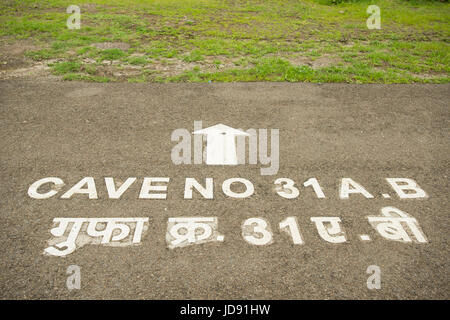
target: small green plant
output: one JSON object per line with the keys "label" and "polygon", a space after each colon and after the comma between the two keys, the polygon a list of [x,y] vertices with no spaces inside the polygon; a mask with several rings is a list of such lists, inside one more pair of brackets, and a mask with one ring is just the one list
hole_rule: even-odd
{"label": "small green plant", "polygon": [[141,57],[132,57],[128,59],[128,63],[132,65],[146,65],[148,62],[147,57],[143,56]]}
{"label": "small green plant", "polygon": [[201,55],[199,51],[195,50],[194,50],[187,55],[183,57],[183,61],[188,62],[193,62],[200,61],[204,60],[203,56]]}
{"label": "small green plant", "polygon": [[27,51],[25,54],[25,56],[30,58],[33,60],[38,61],[50,59],[53,57],[54,57],[54,53],[51,50],[47,49],[41,49],[43,50],[31,51]]}
{"label": "small green plant", "polygon": [[63,78],[63,80],[70,81],[83,81],[102,82],[109,82],[113,81],[111,79],[107,77],[93,76],[80,74],[74,73],[68,73],[70,74],[66,74]]}
{"label": "small green plant", "polygon": [[93,65],[84,65],[82,68],[85,72],[91,75],[95,75],[97,72],[97,68]]}
{"label": "small green plant", "polygon": [[74,61],[63,61],[65,62],[60,62],[52,64],[51,66],[54,74],[61,75],[69,73],[78,72],[80,71],[82,65],[80,62]]}
{"label": "small green plant", "polygon": [[85,47],[83,47],[79,49],[76,51],[77,55],[84,55],[89,52],[94,48],[87,46]]}
{"label": "small green plant", "polygon": [[102,50],[99,54],[102,60],[108,60],[112,61],[113,60],[117,60],[126,56],[127,55],[123,50],[115,48],[111,49]]}

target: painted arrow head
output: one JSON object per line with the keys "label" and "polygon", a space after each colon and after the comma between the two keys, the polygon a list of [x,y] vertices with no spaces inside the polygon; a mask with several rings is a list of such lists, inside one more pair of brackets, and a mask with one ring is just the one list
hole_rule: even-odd
{"label": "painted arrow head", "polygon": [[213,134],[236,135],[240,135],[249,136],[249,134],[243,131],[235,129],[226,125],[222,124],[218,124],[213,126],[199,130],[194,131],[193,134],[206,134],[204,135]]}

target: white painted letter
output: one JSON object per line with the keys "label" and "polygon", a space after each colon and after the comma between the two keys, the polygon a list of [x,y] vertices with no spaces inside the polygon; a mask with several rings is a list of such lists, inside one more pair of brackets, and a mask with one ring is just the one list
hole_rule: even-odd
{"label": "white painted letter", "polygon": [[244,221],[242,228],[243,228],[243,238],[249,243],[255,245],[266,245],[272,243],[272,234],[269,226],[266,220],[262,218],[259,218],[250,218]]}
{"label": "white painted letter", "polygon": [[51,197],[55,195],[59,191],[55,190],[51,190],[45,193],[40,193],[37,191],[40,186],[47,183],[53,183],[57,188],[62,186],[64,183],[62,179],[55,177],[48,177],[39,180],[35,182],[30,186],[28,190],[28,194],[31,198],[38,199],[46,199]]}
{"label": "white painted letter", "polygon": [[[398,195],[399,197],[403,199],[408,198],[427,198],[427,195],[425,191],[418,186],[416,182],[412,179],[404,178],[386,178],[386,179]],[[410,193],[405,193],[405,191],[413,191]]]}
{"label": "white painted letter", "polygon": [[129,178],[116,190],[115,184],[114,182],[114,178],[110,177],[105,177],[105,182],[109,198],[114,199],[119,199],[124,192],[134,183],[136,179],[135,177],[131,178]]}
{"label": "white painted letter", "polygon": [[279,178],[275,180],[274,184],[278,185],[275,190],[278,194],[279,195],[284,198],[291,199],[297,198],[299,195],[299,190],[293,185],[295,184],[293,180],[286,178]]}
{"label": "white painted letter", "polygon": [[195,188],[204,198],[209,199],[213,199],[213,178],[206,178],[206,188],[205,188],[200,184],[199,184],[195,178],[186,178],[185,187],[184,198],[187,199],[192,199],[193,188]]}
{"label": "white painted letter", "polygon": [[[331,243],[341,243],[346,242],[345,234],[341,228],[340,224],[341,220],[339,217],[310,217],[311,221],[315,223],[319,234],[321,238]],[[327,226],[324,224],[327,223]]]}
{"label": "white painted letter", "polygon": [[167,177],[154,177],[150,178],[146,177],[143,182],[139,197],[141,199],[166,199],[168,194],[164,193],[148,193],[151,191],[167,191],[167,186],[156,186],[152,185],[152,182],[161,182],[168,183],[171,179]]}
{"label": "white painted letter", "polygon": [[[87,194],[89,195],[89,199],[98,199],[97,192],[94,179],[93,177],[86,177],[81,180],[64,194],[60,197],[63,199],[68,199],[72,197],[75,193],[83,194]],[[85,185],[87,185],[87,188],[81,188]]]}
{"label": "white painted letter", "polygon": [[349,194],[355,193],[359,193],[363,194],[366,198],[373,198],[373,195],[372,195],[368,192],[360,185],[354,181],[350,178],[343,178],[341,183],[340,196],[341,199],[347,199],[349,198]]}
{"label": "white painted letter", "polygon": [[303,242],[301,234],[298,225],[297,218],[295,217],[288,217],[278,224],[280,225],[279,226],[282,231],[284,231],[291,236],[294,244],[303,244]]}
{"label": "white painted letter", "polygon": [[312,186],[312,187],[318,198],[325,198],[325,196],[316,178],[310,178],[303,184],[305,187]]}
{"label": "white painted letter", "polygon": [[[249,180],[241,178],[232,178],[225,180],[222,185],[222,189],[225,195],[226,195],[233,198],[246,198],[250,196],[254,193],[254,187],[252,183]],[[243,183],[246,187],[246,191],[242,193],[236,193],[230,190],[231,183],[238,182]]]}

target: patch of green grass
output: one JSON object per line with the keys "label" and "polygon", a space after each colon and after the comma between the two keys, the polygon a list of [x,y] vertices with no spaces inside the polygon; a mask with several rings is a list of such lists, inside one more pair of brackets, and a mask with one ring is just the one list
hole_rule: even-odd
{"label": "patch of green grass", "polygon": [[128,58],[127,62],[132,65],[145,65],[149,62],[147,57],[143,56],[138,56],[140,57],[132,57]]}
{"label": "patch of green grass", "polygon": [[109,78],[107,77],[94,76],[86,75],[75,73],[68,73],[70,74],[66,74],[63,78],[63,80],[72,81],[82,81],[101,82],[109,82],[113,81]]}
{"label": "patch of green grass", "polygon": [[197,50],[195,50],[191,52],[183,57],[183,61],[188,62],[193,62],[200,61],[204,60],[204,58],[201,53]]}
{"label": "patch of green grass", "polygon": [[90,75],[95,75],[97,73],[97,69],[95,65],[83,65],[83,71]]}
{"label": "patch of green grass", "polygon": [[[197,70],[188,71],[180,75],[171,77],[166,79],[158,78],[158,82],[205,82],[209,81],[220,82],[245,81],[280,81],[295,82],[299,81],[308,82],[337,82],[360,83],[400,83],[423,82],[432,82],[428,79],[419,78],[405,72],[399,73],[392,69],[386,70],[373,70],[368,65],[363,63],[350,66],[337,66],[314,69],[308,66],[294,66],[283,59],[277,58],[269,58],[258,61],[254,67],[246,69],[234,69],[211,73],[202,73]],[[436,82],[440,83],[448,81],[448,77],[440,77]]]}
{"label": "patch of green grass", "polygon": [[[66,8],[73,3],[68,0],[10,0],[0,3],[0,38],[6,41],[33,39],[41,48],[24,53],[27,58],[41,61],[57,58],[63,61],[61,65],[51,67],[58,74],[78,74],[79,80],[95,78],[97,67],[73,62],[89,58],[98,63],[104,60],[116,61],[120,64],[143,65],[158,63],[180,70],[178,75],[165,77],[154,73],[132,77],[129,81],[272,81],[351,82],[372,83],[445,82],[449,73],[450,6],[448,2],[417,0],[344,0],[257,0],[235,1],[209,0],[77,0],[81,10],[81,30],[68,30]],[[365,12],[369,4],[377,4],[381,10],[381,30],[369,30],[365,24],[369,15]],[[100,50],[91,45],[102,42],[124,42],[132,46],[129,50],[112,49]],[[209,69],[218,72],[202,73],[198,68],[186,70],[200,61],[202,65],[210,64]],[[315,61],[326,58],[334,62],[325,67],[313,67]],[[293,56],[303,58],[304,63],[288,63]],[[145,56],[129,56],[133,53],[145,54]],[[103,68],[117,68],[115,63]]]}
{"label": "patch of green grass", "polygon": [[111,49],[106,49],[99,52],[99,57],[103,60],[117,60],[126,56],[128,54],[123,51],[123,50],[115,48]]}
{"label": "patch of green grass", "polygon": [[178,49],[172,47],[172,45],[168,42],[159,40],[155,40],[153,41],[149,41],[147,45],[144,48],[145,53],[150,57],[155,58],[172,58],[178,55]]}
{"label": "patch of green grass", "polygon": [[148,81],[147,77],[144,74],[138,77],[132,77],[127,80],[128,83],[143,83]]}
{"label": "patch of green grass", "polygon": [[58,75],[62,75],[64,74],[77,72],[81,70],[82,63],[75,61],[63,61],[65,62],[61,62],[55,63],[51,65],[53,73]]}
{"label": "patch of green grass", "polygon": [[25,52],[25,56],[31,58],[32,60],[39,61],[53,58],[54,57],[54,53],[52,50],[46,49],[41,49],[43,50],[31,51],[27,51]]}
{"label": "patch of green grass", "polygon": [[82,56],[90,52],[93,48],[88,46],[87,47],[83,47],[78,49],[76,52],[77,55]]}

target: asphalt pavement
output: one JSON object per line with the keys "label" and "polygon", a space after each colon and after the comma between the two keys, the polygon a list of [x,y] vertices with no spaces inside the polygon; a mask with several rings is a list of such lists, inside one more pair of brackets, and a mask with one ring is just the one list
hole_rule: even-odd
{"label": "asphalt pavement", "polygon": [[[450,85],[374,85],[275,83],[137,84],[7,80],[0,82],[1,183],[0,188],[0,299],[415,299],[449,299],[449,196],[450,152],[449,147]],[[172,141],[173,131],[194,132],[194,121],[202,121],[203,129],[220,123],[241,130],[279,129],[279,167],[274,174],[262,175],[261,169],[269,166],[260,162],[234,165],[175,164],[171,155],[178,141]],[[148,218],[139,243],[116,245],[88,241],[86,233],[76,250],[64,256],[43,254],[53,236],[54,218]],[[223,239],[196,243],[203,233],[195,229],[193,240],[180,247],[171,248],[168,233],[169,217],[216,217],[216,235],[223,235]],[[394,207],[417,219],[415,225],[426,240],[419,242],[409,230],[410,242],[387,239],[368,221],[368,216],[380,216],[384,207]],[[338,235],[346,241],[333,243],[323,238],[311,217],[340,217]],[[385,178],[406,178],[414,181],[427,197],[401,198]],[[254,192],[246,198],[233,197],[222,188],[225,180],[238,177],[253,184]],[[146,177],[170,178],[157,193],[166,194],[166,199],[143,199],[141,189]],[[192,199],[185,199],[186,178],[194,178],[204,187],[206,178],[213,178],[213,199],[207,199],[194,189]],[[93,177],[97,199],[89,199],[89,194],[79,193],[67,198],[61,197],[85,177]],[[288,178],[295,182],[300,195],[291,199],[278,195],[281,189],[274,183],[277,178]],[[35,190],[41,194],[54,191],[54,195],[40,200],[29,195],[31,184],[46,177],[60,178],[64,185],[48,183]],[[105,184],[105,177],[113,178],[117,188],[131,177],[137,178],[118,199],[112,199]],[[342,198],[343,178],[349,178],[374,197],[368,197],[361,192]],[[79,289],[67,288],[67,268],[72,265],[79,266],[81,278]],[[260,246],[246,240],[262,220],[269,225],[255,239],[271,238]],[[368,289],[368,266],[379,267],[379,288]],[[279,223],[290,217],[292,234],[280,230]],[[244,184],[235,181],[231,189],[237,195],[245,191]],[[253,216],[261,218],[252,228],[242,224]],[[314,177],[320,190],[302,184]],[[297,227],[303,243],[294,242]]]}

